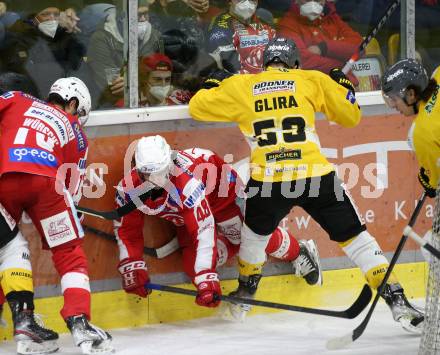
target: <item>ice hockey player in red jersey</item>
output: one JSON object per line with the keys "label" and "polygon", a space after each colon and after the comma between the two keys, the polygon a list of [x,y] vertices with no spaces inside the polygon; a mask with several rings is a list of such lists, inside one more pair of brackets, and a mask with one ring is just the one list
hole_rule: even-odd
{"label": "ice hockey player in red jersey", "polygon": [[33,295],[32,274],[27,243],[17,226],[23,212],[28,213],[41,237],[43,248],[51,250],[55,267],[60,276],[64,302],[61,314],[72,334],[75,344],[81,347],[83,354],[112,352],[111,335],[87,322],[90,317],[90,290],[87,261],[82,246],[83,231],[76,213],[74,198],[78,198],[87,155],[88,143],[82,127],[88,117],[91,106],[90,94],[84,83],[75,77],[58,79],[52,86],[46,103],[20,91],[7,92],[0,96],[0,230],[2,236],[0,240],[0,274],[1,286],[13,313],[14,333],[19,354],[34,353],[33,347],[38,347],[39,354],[56,350],[57,334],[41,327],[35,322],[33,314]]}
{"label": "ice hockey player in red jersey", "polygon": [[[120,221],[115,221],[115,230],[118,241],[120,262],[118,266],[125,291],[145,298],[149,292],[143,286],[149,279],[146,265],[143,259],[144,238],[142,233],[145,214],[154,215],[172,222],[176,227],[178,240],[183,252],[183,268],[199,291],[195,301],[199,306],[216,307],[220,302],[216,295],[222,295],[217,272],[217,268],[238,252],[241,237],[240,233],[243,217],[240,205],[243,199],[242,190],[243,186],[235,170],[212,151],[196,148],[172,151],[164,138],[160,136],[142,137],[137,144],[135,154],[135,166],[119,184],[115,199],[119,207],[131,201],[139,204],[137,209],[124,216]],[[272,235],[266,250],[267,254],[279,259],[292,262],[295,275],[304,277],[310,285],[322,284],[322,277],[317,249],[313,240],[299,242],[283,228],[278,227]],[[147,191],[151,191],[144,203],[136,197]]]}

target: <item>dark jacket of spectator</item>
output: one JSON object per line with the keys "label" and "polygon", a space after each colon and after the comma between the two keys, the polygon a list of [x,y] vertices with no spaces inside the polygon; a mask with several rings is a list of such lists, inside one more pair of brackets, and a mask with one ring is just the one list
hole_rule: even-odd
{"label": "dark jacket of spectator", "polygon": [[[107,16],[105,23],[92,35],[89,44],[87,59],[88,63],[91,68],[97,85],[102,93],[108,86],[106,74],[106,69],[113,68],[117,68],[121,69],[121,75],[124,71],[124,57],[123,50],[124,46],[123,31],[123,19],[118,17],[114,11]],[[160,38],[160,33],[152,26],[151,31],[144,36],[139,42],[139,56],[145,56],[157,52],[162,52],[163,50]],[[121,97],[115,97],[111,98],[109,94],[104,96],[103,100],[108,101],[113,104]]]}
{"label": "dark jacket of spectator", "polygon": [[[298,6],[294,1],[290,9],[280,21],[278,31],[279,35],[293,39],[300,51],[302,68],[318,70],[328,74],[331,69],[336,67],[341,68],[346,62],[356,51],[362,41],[362,37],[343,21],[336,12],[334,4],[327,1],[324,7],[324,11],[319,17],[312,21],[307,17],[300,15],[300,11]],[[322,54],[316,54],[308,48],[312,46],[317,46]],[[357,82],[354,76],[349,76],[353,81]]]}
{"label": "dark jacket of spectator", "polygon": [[19,20],[8,29],[0,53],[0,67],[2,72],[9,71],[27,75],[34,83],[38,89],[39,96],[42,97],[48,92],[52,83],[60,77],[73,76],[81,65],[86,49],[75,38],[72,34],[68,33],[62,27],[58,26],[54,37],[52,38],[43,33],[34,25],[32,21],[24,20],[26,21]]}

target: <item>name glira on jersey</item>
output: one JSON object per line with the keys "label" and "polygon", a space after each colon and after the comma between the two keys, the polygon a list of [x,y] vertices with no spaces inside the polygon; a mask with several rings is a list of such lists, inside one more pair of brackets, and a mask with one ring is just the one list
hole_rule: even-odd
{"label": "name glira on jersey", "polygon": [[298,107],[298,103],[292,94],[288,96],[280,96],[269,98],[265,98],[262,100],[255,100],[255,112],[269,111],[279,109],[285,109],[294,107]]}

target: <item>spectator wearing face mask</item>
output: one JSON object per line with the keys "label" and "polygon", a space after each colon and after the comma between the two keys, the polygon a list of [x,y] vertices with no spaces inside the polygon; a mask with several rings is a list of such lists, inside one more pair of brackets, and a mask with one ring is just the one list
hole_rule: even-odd
{"label": "spectator wearing face mask", "polygon": [[48,92],[52,83],[62,77],[74,76],[81,65],[86,50],[66,27],[66,21],[63,21],[62,10],[66,9],[64,1],[42,0],[32,2],[21,0],[16,0],[10,4],[10,10],[22,14],[23,20],[17,20],[6,32],[5,38],[0,53],[0,67],[2,72],[8,71],[25,75],[36,85],[40,99]]}
{"label": "spectator wearing face mask", "polygon": [[[160,53],[156,53],[145,57],[141,57],[139,61],[139,106],[141,107],[174,105],[181,104],[187,104],[191,98],[191,94],[189,91],[180,89],[175,89],[172,84],[172,79],[173,67],[171,59],[165,55]],[[123,107],[123,100],[121,99],[116,104],[117,107]]]}
{"label": "spectator wearing face mask", "polygon": [[[322,0],[313,1],[303,0],[296,0],[292,5],[290,9],[279,22],[278,34],[293,39],[300,51],[302,65],[303,69],[312,69],[321,71],[328,74],[332,68],[341,68],[357,49],[362,41],[362,37],[343,21],[337,13],[333,2]],[[355,76],[349,73],[348,77],[356,86],[358,82]]]}
{"label": "spectator wearing face mask", "polygon": [[258,0],[230,0],[229,5],[229,10],[221,14],[214,18],[209,29],[208,40],[208,50],[216,59],[219,67],[224,69],[232,73],[257,73],[263,71],[263,52],[269,40],[275,37],[276,31],[269,24],[262,22],[256,15]]}
{"label": "spectator wearing face mask", "polygon": [[[123,50],[124,46],[123,29],[124,21],[122,7],[122,0],[118,0],[115,9],[110,9],[106,20],[101,27],[91,37],[87,54],[88,62],[101,95],[100,100],[100,107],[112,106],[124,96],[124,55]],[[152,1],[146,0],[139,0],[138,5],[138,24],[139,56],[144,56],[161,51],[160,33],[151,24],[149,20],[149,6]]]}

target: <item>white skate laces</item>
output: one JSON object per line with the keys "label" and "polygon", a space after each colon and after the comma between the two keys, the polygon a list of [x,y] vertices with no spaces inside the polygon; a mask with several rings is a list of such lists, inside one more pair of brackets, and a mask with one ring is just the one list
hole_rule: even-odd
{"label": "white skate laces", "polygon": [[293,271],[295,276],[299,277],[303,277],[309,285],[317,285],[322,286],[322,273],[318,251],[316,244],[313,240],[299,240],[300,249],[300,253],[298,257],[294,260],[292,262]]}

